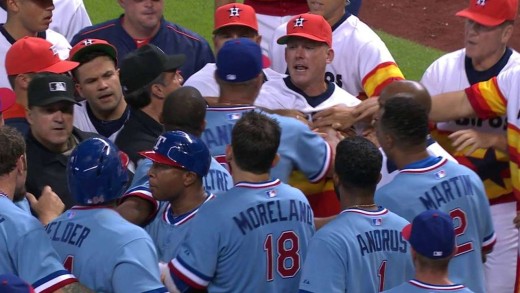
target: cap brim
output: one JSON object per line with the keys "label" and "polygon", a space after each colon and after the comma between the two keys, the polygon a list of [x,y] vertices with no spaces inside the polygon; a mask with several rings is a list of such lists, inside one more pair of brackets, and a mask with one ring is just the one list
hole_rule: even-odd
{"label": "cap brim", "polygon": [[255,27],[251,25],[243,23],[235,22],[232,22],[224,24],[213,30],[213,34],[216,34],[218,30],[225,27],[234,26],[238,26],[247,27],[252,29],[256,32],[258,33],[258,27]]}
{"label": "cap brim", "polygon": [[184,54],[178,54],[176,55],[171,55],[167,56],[167,60],[165,64],[164,65],[164,71],[172,71],[176,70],[182,66],[184,64],[186,57]]}
{"label": "cap brim", "polygon": [[0,88],[0,113],[1,113],[7,110],[15,104],[16,98],[15,92],[8,88]]}
{"label": "cap brim", "polygon": [[409,224],[402,229],[402,234],[405,239],[408,240],[410,239],[412,228],[412,224]]}
{"label": "cap brim", "polygon": [[43,103],[30,103],[30,106],[44,106],[63,101],[72,103],[77,105],[81,105],[80,103],[75,100],[75,99],[68,96],[56,96],[51,98],[45,99],[44,98]]}
{"label": "cap brim", "polygon": [[170,159],[154,151],[143,151],[138,153],[140,154],[140,155],[153,161],[153,162],[183,169],[185,169],[185,167]]}
{"label": "cap brim", "polygon": [[42,72],[47,72],[54,73],[58,74],[65,73],[72,70],[78,66],[80,66],[78,62],[63,60],[50,66],[39,70],[38,69],[37,73]]}
{"label": "cap brim", "polygon": [[93,45],[86,46],[80,49],[76,52],[74,52],[74,55],[69,56],[69,61],[74,61],[79,62],[79,59],[84,55],[91,52],[96,51],[100,51],[105,53],[111,57],[117,62],[117,52],[115,48],[111,45],[107,44],[91,44]]}
{"label": "cap brim", "polygon": [[491,26],[489,27],[497,26],[501,24],[505,21],[507,20],[503,19],[500,19],[494,18],[480,14],[473,12],[468,9],[464,9],[456,13],[456,16],[463,17],[471,20],[479,24],[486,26]]}
{"label": "cap brim", "polygon": [[324,40],[315,36],[303,33],[293,33],[295,34],[286,35],[281,37],[277,39],[277,43],[280,44],[287,44],[288,39],[292,37],[299,37],[312,40],[315,41],[325,43],[327,43],[328,42]]}

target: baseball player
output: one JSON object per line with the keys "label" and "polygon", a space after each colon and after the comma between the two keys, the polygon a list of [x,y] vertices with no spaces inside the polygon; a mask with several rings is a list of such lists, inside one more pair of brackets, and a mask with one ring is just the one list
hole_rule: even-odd
{"label": "baseball player", "polygon": [[63,289],[78,290],[75,292],[90,292],[78,284],[76,279],[70,272],[65,270],[50,242],[40,222],[28,213],[16,207],[12,200],[25,195],[26,160],[25,155],[25,143],[23,137],[14,129],[3,125],[0,129],[0,168],[1,172],[0,177],[0,237],[3,244],[0,247],[0,274],[10,273],[15,274],[32,285],[36,292],[48,293]]}
{"label": "baseball player", "polygon": [[[508,154],[506,136],[507,120],[505,115],[489,119],[473,118],[465,118],[436,124],[436,129],[432,133],[439,142],[462,164],[475,171],[484,183],[490,204],[497,240],[492,253],[488,255],[485,265],[487,292],[513,292],[517,277],[517,269],[519,242],[519,234],[513,223],[517,211],[520,207],[513,193],[508,162],[510,158]],[[520,65],[520,54],[506,45],[512,35],[518,8],[518,0],[487,1],[483,2],[472,0],[467,8],[456,14],[466,19],[464,48],[443,56],[430,65],[424,74],[421,81],[432,95],[464,89],[478,82],[485,81],[501,72]]]}
{"label": "baseball player", "polygon": [[[177,130],[184,131],[199,138],[205,127],[206,101],[195,88],[187,86],[183,86],[167,96],[164,102],[161,120],[166,131],[173,131]],[[142,225],[152,219],[159,207],[158,203],[151,195],[148,172],[153,162],[148,159],[144,159],[139,162],[131,184],[122,199],[123,203],[118,206],[118,210],[124,217],[137,224]],[[212,157],[210,167],[208,172],[203,178],[203,183],[205,190],[209,193],[220,194],[230,189],[233,185],[231,176],[227,170]],[[139,218],[135,218],[136,213],[125,211],[123,206],[127,205],[127,201],[132,198],[147,201],[150,209],[146,210],[141,209],[137,211]],[[137,205],[142,208],[147,203],[143,202]]]}
{"label": "baseball player", "polygon": [[[179,254],[170,262],[169,267],[176,286],[182,293],[191,288],[206,289],[211,292],[296,292],[300,276],[300,271],[307,252],[307,243],[314,232],[313,216],[312,211],[304,195],[298,190],[283,183],[278,179],[272,179],[269,173],[271,167],[277,160],[277,151],[281,140],[280,135],[282,130],[275,120],[255,111],[249,111],[239,119],[233,129],[230,147],[226,150],[226,157],[232,168],[235,187],[226,193],[204,204],[192,221],[190,231],[179,250]],[[261,52],[257,46],[259,57]]]}
{"label": "baseball player", "polygon": [[[425,107],[429,113],[431,106],[431,96],[423,85],[418,82],[409,80],[399,80],[390,84],[383,89],[378,99],[379,105],[383,106],[387,100],[397,96],[413,99]],[[388,159],[384,151],[380,148],[383,158],[383,162],[381,172],[381,178],[377,186],[378,189],[387,184],[400,172],[393,161]],[[432,156],[441,156],[455,162],[457,161],[435,140],[428,134],[426,151]]]}
{"label": "baseball player", "polygon": [[[363,99],[367,97],[378,96],[383,87],[392,81],[404,78],[401,72],[383,41],[368,26],[355,16],[345,12],[346,0],[335,0],[319,2],[308,0],[310,13],[321,15],[325,18],[332,28],[332,48],[338,56],[348,56],[348,58],[335,58],[327,65],[326,74],[327,80],[335,83],[348,92]],[[269,51],[270,57],[272,62],[271,67],[277,72],[286,72],[287,66],[284,56],[284,46],[280,46],[277,41],[280,37],[286,34],[287,23],[278,27],[274,32]]]}
{"label": "baseball player", "polygon": [[145,157],[153,161],[153,166],[148,170],[151,194],[161,203],[155,219],[144,228],[154,241],[157,249],[159,260],[166,263],[173,259],[178,252],[179,246],[190,230],[192,220],[201,206],[216,197],[215,195],[206,192],[203,185],[203,177],[207,175],[211,162],[209,151],[203,142],[197,137],[181,131],[169,131],[160,136],[153,150],[140,153]]}
{"label": "baseball player", "polygon": [[74,46],[71,50],[69,60],[78,62],[79,66],[72,71],[76,84],[77,93],[85,100],[74,106],[74,126],[84,131],[97,133],[114,141],[130,114],[130,108],[124,99],[119,77],[119,72],[117,68],[117,52],[115,48],[107,42],[103,40],[93,39],[85,39]]}
{"label": "baseball player", "polygon": [[[91,21],[84,4],[82,0],[53,0],[54,9],[53,12],[53,17],[49,27],[50,29],[63,35],[68,41],[72,40],[73,36],[83,28],[92,25]],[[7,14],[5,10],[6,8],[2,6],[5,0],[1,0],[0,3],[0,23],[5,23],[7,19]]]}
{"label": "baseball player", "polygon": [[308,253],[304,263],[300,285],[300,292],[377,292],[394,287],[411,277],[413,271],[411,259],[409,253],[410,247],[401,234],[401,230],[408,224],[406,220],[383,207],[377,206],[374,202],[374,193],[381,167],[381,153],[374,144],[362,137],[347,138],[339,143],[336,150],[334,180],[341,204],[342,212],[332,221],[318,231],[310,241]]}
{"label": "baseball player", "polygon": [[[229,40],[241,37],[247,37],[259,44],[263,37],[258,34],[258,26],[254,9],[251,6],[239,3],[234,3],[222,6],[216,9],[214,19],[215,21],[213,35],[213,40],[214,48],[216,55],[224,43]],[[198,89],[204,97],[218,97],[220,93],[219,88],[214,75],[216,68],[216,63],[209,63],[185,81],[184,85],[192,86]],[[264,67],[263,71],[265,80],[279,79],[286,76],[267,67],[270,63],[267,57],[264,55]]]}
{"label": "baseball player", "polygon": [[453,222],[449,215],[439,210],[426,210],[415,217],[412,224],[406,225],[402,232],[404,237],[411,245],[411,253],[415,268],[415,278],[385,292],[390,293],[433,293],[452,292],[469,293],[474,292],[460,284],[455,284],[448,278],[448,266],[455,253],[455,239],[456,235]]}
{"label": "baseball player", "polygon": [[127,171],[114,144],[105,138],[91,138],[80,143],[73,151],[68,161],[67,172],[69,188],[79,205],[72,208],[48,224],[46,230],[65,267],[76,275],[81,282],[96,292],[168,292],[161,283],[157,257],[153,242],[144,230],[128,222],[110,208],[119,198],[128,183]]}
{"label": "baseball player", "polygon": [[[260,47],[251,40],[243,38],[226,42],[217,55],[217,66],[216,75],[221,94],[217,106],[208,108],[206,114],[207,126],[202,136],[212,155],[220,162],[225,164],[225,146],[230,143],[231,133],[233,126],[243,113],[254,110],[253,104],[263,82],[262,69],[262,57]],[[316,182],[326,177],[331,165],[331,146],[320,137],[309,129],[308,126],[295,119],[277,115],[273,115],[283,129],[279,153],[281,158],[271,171],[271,176],[286,183],[293,169],[297,169],[304,173],[311,182]],[[335,146],[337,139],[334,134],[327,137],[330,143]]]}
{"label": "baseball player", "polygon": [[375,124],[378,141],[386,154],[399,168],[399,172],[391,182],[376,191],[375,202],[410,221],[424,210],[437,209],[449,214],[455,222],[457,252],[450,266],[450,279],[457,283],[463,284],[475,292],[485,292],[483,267],[482,260],[485,254],[490,252],[496,239],[491,218],[489,206],[481,180],[475,173],[466,167],[441,157],[430,156],[426,150],[426,139],[428,132],[428,124],[427,109],[415,100],[397,96],[387,100],[378,113]]}
{"label": "baseball player", "polygon": [[118,18],[84,28],[72,39],[71,43],[73,46],[82,40],[87,39],[102,39],[107,41],[111,44],[116,47],[120,59],[123,59],[129,53],[147,44],[152,44],[158,47],[168,55],[179,54],[183,54],[187,56],[186,61],[180,69],[185,80],[189,78],[192,74],[200,70],[207,63],[214,62],[214,56],[208,43],[203,37],[177,24],[165,20],[163,16],[164,6],[165,0],[144,1],[126,0],[119,0],[118,2],[125,12]]}
{"label": "baseball player", "polygon": [[[52,1],[47,1],[43,2],[34,0],[30,0],[30,2],[35,2],[30,5],[19,5],[12,1],[3,1],[8,15],[6,22],[0,26],[2,33],[0,37],[0,59],[4,61],[8,50],[16,41],[26,36],[42,38],[53,44],[52,51],[55,55],[59,55],[60,59],[67,59],[71,47],[64,36],[52,30],[48,29],[52,18],[52,12],[54,8]],[[7,87],[11,88],[7,75],[5,66],[0,66],[0,87]]]}

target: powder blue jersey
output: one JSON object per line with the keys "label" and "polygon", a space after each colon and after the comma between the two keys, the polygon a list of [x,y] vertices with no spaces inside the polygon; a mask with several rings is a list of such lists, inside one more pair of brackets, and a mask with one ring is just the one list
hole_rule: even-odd
{"label": "powder blue jersey", "polygon": [[112,209],[101,207],[91,207],[75,206],[48,224],[46,229],[54,247],[60,256],[66,268],[75,274],[81,283],[97,292],[146,292],[152,293],[167,292],[160,280],[157,255],[152,241],[147,233],[141,228],[128,222]]}
{"label": "powder blue jersey", "polygon": [[0,194],[0,236],[1,240],[0,251],[0,274],[12,273],[16,275],[33,286],[36,292],[50,293],[66,285],[76,282],[75,277],[65,270],[56,252],[53,248],[40,222],[31,215],[16,206],[7,196]]}
{"label": "powder blue jersey", "polygon": [[378,292],[395,287],[413,276],[413,266],[408,242],[402,237],[401,230],[409,223],[404,219],[382,207],[377,211],[369,211],[358,209],[347,209],[343,211],[332,221],[318,231],[310,241],[300,283],[300,292],[325,292],[329,293],[340,292],[361,292],[365,293]]}
{"label": "powder blue jersey", "polygon": [[186,290],[187,286],[200,289],[207,288],[208,292],[297,292],[301,269],[307,250],[307,244],[314,232],[313,214],[306,198],[300,191],[277,180],[261,183],[240,182],[228,192],[204,204],[192,221],[191,231],[180,248],[179,253],[169,266],[177,286],[182,291]]}
{"label": "powder blue jersey", "polygon": [[[154,207],[154,212],[149,219],[153,219],[159,208],[158,202],[154,199],[150,190],[149,183],[148,171],[151,167],[153,163],[150,159],[141,159],[139,162],[134,176],[130,186],[123,196],[123,198],[126,198],[134,196],[141,198],[151,203]],[[213,158],[212,159],[208,175],[203,178],[203,184],[207,193],[219,194],[231,189],[233,185],[232,178],[228,171],[219,163]]]}
{"label": "powder blue jersey", "polygon": [[375,198],[376,203],[389,209],[409,221],[422,212],[429,209],[435,209],[440,210],[450,215],[454,221],[457,249],[456,256],[451,261],[449,267],[449,278],[454,282],[462,284],[476,292],[485,292],[483,267],[481,251],[491,249],[496,239],[491,218],[489,205],[482,182],[476,174],[466,167],[440,157],[429,157],[429,158],[409,165],[402,169],[392,181],[376,191]]}
{"label": "powder blue jersey", "polygon": [[385,293],[446,293],[472,293],[472,291],[462,285],[458,284],[450,285],[433,285],[418,281],[419,280],[411,280],[389,290],[383,292]]}
{"label": "powder blue jersey", "polygon": [[[167,263],[173,259],[177,254],[180,245],[185,238],[191,226],[192,221],[191,220],[196,214],[200,207],[181,215],[174,217],[171,208],[171,204],[167,202],[160,202],[159,210],[154,220],[145,227],[145,229],[149,234],[154,242],[158,255],[159,261]],[[216,197],[210,193],[204,203]]]}
{"label": "powder blue jersey", "polygon": [[[308,126],[295,119],[274,114],[264,113],[268,116],[278,121],[282,131],[280,145],[278,149],[280,160],[276,166],[271,169],[271,177],[280,179],[284,182],[288,182],[289,175],[294,170],[298,170],[305,174],[310,182],[317,182],[324,178],[331,164],[331,147],[320,136],[310,130]],[[207,125],[205,130],[201,137],[208,147],[212,156],[216,158],[218,162],[225,164],[225,147],[231,143],[231,135],[232,129],[235,124],[241,117],[243,112],[254,110],[254,106],[232,106],[230,107],[211,107],[207,109],[206,116]]]}

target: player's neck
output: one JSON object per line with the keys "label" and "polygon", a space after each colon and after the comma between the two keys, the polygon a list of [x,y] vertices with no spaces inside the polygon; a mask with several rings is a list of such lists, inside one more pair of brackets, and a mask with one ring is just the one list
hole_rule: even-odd
{"label": "player's neck", "polygon": [[170,208],[174,216],[179,216],[189,212],[193,210],[199,206],[205,201],[207,197],[207,193],[205,191],[203,186],[199,186],[199,187],[188,190],[181,196],[174,200],[170,201],[171,206]]}
{"label": "player's neck", "polygon": [[484,71],[489,69],[495,65],[501,59],[505,52],[507,46],[503,46],[505,47],[500,48],[488,55],[480,58],[473,58],[471,59],[473,68],[477,71]]}
{"label": "player's neck", "polygon": [[353,190],[346,192],[342,190],[341,203],[341,209],[344,210],[353,208],[367,210],[371,211],[372,210],[378,210],[378,206],[374,202],[374,191],[370,191],[357,189],[358,190]]}
{"label": "player's neck", "polygon": [[418,161],[423,160],[429,157],[429,155],[426,149],[421,149],[423,150],[415,150],[400,151],[396,152],[392,155],[391,160],[395,163],[398,168],[398,169],[402,169],[406,166],[410,164]]}
{"label": "player's neck", "polygon": [[267,173],[261,174],[257,174],[241,170],[233,165],[232,171],[233,169],[233,173],[232,175],[233,181],[235,184],[239,182],[247,182],[256,183],[265,182],[270,180],[270,175]]}
{"label": "player's neck", "polygon": [[217,106],[229,106],[248,105],[253,105],[253,101],[250,97],[240,94],[236,94],[234,95],[221,95],[217,100],[215,104]]}
{"label": "player's neck", "polygon": [[111,121],[119,119],[124,114],[127,104],[123,97],[120,102],[115,109],[107,111],[104,111],[97,109],[94,108],[89,105],[90,109],[95,116],[100,120],[105,121]]}
{"label": "player's neck", "polygon": [[421,282],[433,285],[453,285],[454,283],[449,280],[448,276],[448,272],[436,272],[429,270],[425,271],[427,270],[416,269],[415,279]]}
{"label": "player's neck", "polygon": [[17,20],[13,20],[6,23],[4,25],[5,30],[16,40],[18,40],[26,36],[37,36],[37,32],[30,31],[26,29],[20,24],[15,21]]}
{"label": "player's neck", "polygon": [[16,178],[13,177],[15,170],[7,174],[2,176],[0,176],[0,193],[7,195],[8,198],[12,201],[13,201],[15,189],[15,186]]}
{"label": "player's neck", "polygon": [[163,103],[164,102],[157,100],[159,99],[155,97],[151,97],[151,103],[146,106],[140,109],[142,111],[159,123],[160,123],[160,115],[162,111]]}

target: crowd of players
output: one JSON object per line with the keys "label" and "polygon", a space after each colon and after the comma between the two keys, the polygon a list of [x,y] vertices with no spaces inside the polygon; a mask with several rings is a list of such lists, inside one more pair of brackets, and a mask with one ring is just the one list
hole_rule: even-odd
{"label": "crowd of players", "polygon": [[517,15],[518,0],[473,0],[456,15],[466,19],[464,48],[440,57],[426,70],[420,82],[406,80],[382,40],[350,10],[348,0],[266,1],[215,1],[213,48],[201,36],[163,18],[164,0],[117,0],[125,13],[118,18],[92,26],[81,0],[0,0],[7,17],[0,27],[0,54],[6,63],[0,70],[0,123],[0,170],[0,292],[251,292],[520,292],[518,220],[520,128],[517,78],[520,55],[508,45]]}

